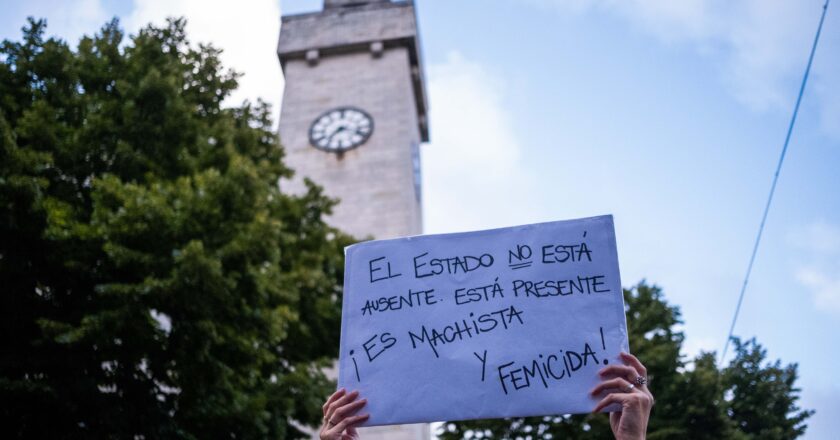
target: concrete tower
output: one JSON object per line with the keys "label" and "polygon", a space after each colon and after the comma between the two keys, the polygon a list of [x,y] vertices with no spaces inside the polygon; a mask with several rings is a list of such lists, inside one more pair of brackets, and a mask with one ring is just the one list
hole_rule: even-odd
{"label": "concrete tower", "polygon": [[[303,190],[303,178],[307,177],[324,187],[326,194],[341,200],[328,222],[357,237],[388,238],[422,233],[419,143],[428,141],[427,103],[414,6],[412,1],[393,2],[386,0],[325,0],[323,11],[283,17],[277,51],[286,81],[279,127],[280,137],[287,154],[286,163],[297,172],[293,180],[281,183],[287,191],[298,192]],[[365,439],[424,440],[429,439],[429,425],[422,424],[369,428],[361,434]]]}
{"label": "concrete tower", "polygon": [[327,194],[342,200],[329,222],[358,237],[388,238],[422,233],[419,144],[428,140],[427,105],[414,6],[411,1],[393,2],[386,0],[325,0],[323,11],[283,17],[278,47],[278,54],[286,81],[279,127],[281,139],[287,153],[287,162],[298,174],[287,187],[293,191],[302,190],[302,177],[308,177],[324,187]]}

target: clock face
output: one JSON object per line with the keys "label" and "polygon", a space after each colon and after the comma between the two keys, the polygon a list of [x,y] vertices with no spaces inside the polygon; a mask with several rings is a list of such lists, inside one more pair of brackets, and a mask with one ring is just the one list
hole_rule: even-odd
{"label": "clock face", "polygon": [[326,112],[317,118],[312,124],[309,131],[309,140],[314,147],[331,152],[343,152],[357,147],[366,142],[373,132],[373,121],[370,115],[360,109],[351,107],[341,107]]}

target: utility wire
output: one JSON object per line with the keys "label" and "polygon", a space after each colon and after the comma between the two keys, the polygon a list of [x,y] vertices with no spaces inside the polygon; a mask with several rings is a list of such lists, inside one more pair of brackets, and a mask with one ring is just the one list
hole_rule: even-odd
{"label": "utility wire", "polygon": [[820,36],[827,10],[830,0],[826,0],[823,9],[800,88],[781,153],[772,182],[768,198],[765,207],[748,266],[735,311],[720,359],[720,365],[724,362],[733,333],[756,256],[777,184],[781,168],[783,164],[802,99]]}

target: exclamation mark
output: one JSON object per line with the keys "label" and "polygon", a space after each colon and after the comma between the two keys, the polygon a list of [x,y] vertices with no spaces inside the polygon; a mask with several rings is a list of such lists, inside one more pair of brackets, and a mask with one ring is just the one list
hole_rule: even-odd
{"label": "exclamation mark", "polygon": [[354,353],[354,350],[350,350],[349,354],[350,354],[355,368],[355,372],[356,376],[358,382],[360,382],[360,378],[359,373],[358,366],[356,362],[355,357],[353,357]]}
{"label": "exclamation mark", "polygon": [[[602,349],[605,350],[606,350],[603,329],[602,327],[599,327],[600,337],[601,337]],[[606,365],[608,364],[608,359],[605,357],[603,360],[603,364]]]}

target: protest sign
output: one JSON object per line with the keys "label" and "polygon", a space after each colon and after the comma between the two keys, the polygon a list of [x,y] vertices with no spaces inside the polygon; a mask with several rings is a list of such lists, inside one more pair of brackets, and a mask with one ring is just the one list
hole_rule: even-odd
{"label": "protest sign", "polygon": [[465,233],[420,236],[366,242],[347,247],[339,368],[339,386],[358,391],[369,401],[365,410],[371,414],[364,426],[420,422],[590,412],[597,402],[588,392],[598,383],[597,371],[612,362],[619,363],[619,351],[629,351],[612,215]]}

